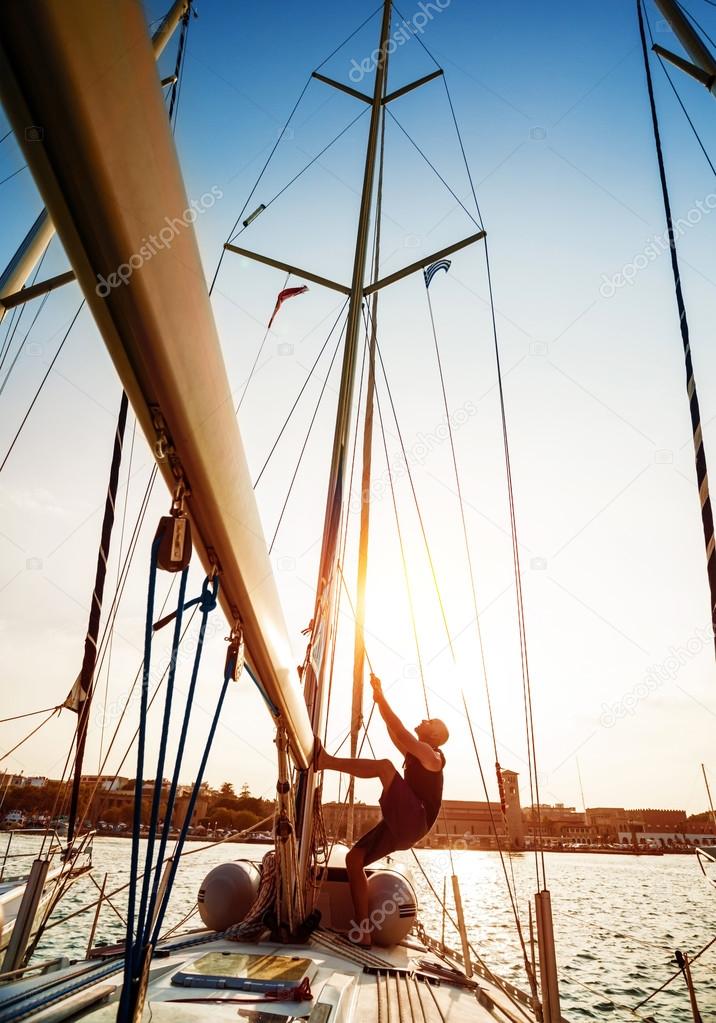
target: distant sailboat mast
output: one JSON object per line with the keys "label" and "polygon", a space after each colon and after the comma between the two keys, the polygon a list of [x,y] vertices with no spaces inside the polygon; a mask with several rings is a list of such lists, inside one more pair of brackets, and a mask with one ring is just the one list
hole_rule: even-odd
{"label": "distant sailboat mast", "polygon": [[702,762],[701,767],[705,785],[709,804],[711,820],[715,829],[716,827],[716,812],[715,812],[706,769],[704,764]]}

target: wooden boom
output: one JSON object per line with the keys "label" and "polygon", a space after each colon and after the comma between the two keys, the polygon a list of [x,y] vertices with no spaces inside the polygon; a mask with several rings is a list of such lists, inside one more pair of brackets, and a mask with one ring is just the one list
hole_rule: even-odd
{"label": "wooden boom", "polygon": [[15,133],[107,348],[149,442],[167,446],[171,455],[158,463],[170,488],[183,476],[192,494],[186,501],[198,550],[207,569],[215,562],[220,566],[222,604],[229,621],[241,620],[249,663],[273,710],[287,728],[294,760],[306,768],[313,738],[258,513],[194,231],[195,210],[187,197],[163,101],[156,64],[141,5],[134,2],[99,3],[95,0],[36,0],[4,6],[0,55],[0,93]]}

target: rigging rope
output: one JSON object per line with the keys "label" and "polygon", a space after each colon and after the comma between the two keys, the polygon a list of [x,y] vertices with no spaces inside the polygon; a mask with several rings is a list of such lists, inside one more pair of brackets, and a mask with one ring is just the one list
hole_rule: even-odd
{"label": "rigging rope", "polygon": [[[99,785],[99,777],[103,772],[125,715],[128,709],[131,698],[141,673],[143,662],[141,662],[132,684],[100,769],[98,776],[88,797],[83,813],[83,822],[89,811]],[[130,753],[139,732],[139,726],[137,726],[114,773],[112,781],[116,781]],[[169,670],[168,664],[159,679],[148,701],[147,710],[151,709]],[[197,608],[194,607],[181,636],[182,641],[191,626]],[[97,809],[97,816],[101,815],[104,804],[109,795],[102,796]],[[159,615],[161,615],[171,593],[171,586]]]}
{"label": "rigging rope", "polygon": [[[227,653],[222,685],[216,702],[215,711],[212,719],[192,791],[189,799],[185,816],[175,847],[164,893],[156,913],[154,929],[151,940],[152,945],[156,944],[169,900],[177,870],[196,806],[197,799],[202,785],[207,763],[230,681],[234,678],[238,659],[241,654],[241,639],[232,635]],[[195,670],[197,669],[201,655],[201,646],[197,645],[195,657]]]}
{"label": "rigging rope", "polygon": [[24,170],[29,166],[25,164],[4,178],[0,180],[0,186],[4,184],[9,181],[20,173]]}
{"label": "rigging rope", "polygon": [[[523,682],[523,693],[528,759],[528,769],[531,797],[537,820],[537,833],[534,837],[534,853],[537,884],[547,888],[539,791],[531,684],[527,647],[526,630],[519,549],[506,413],[496,319],[488,250],[486,242],[485,253],[498,384],[505,464],[506,471],[513,554],[513,562]],[[540,883],[540,864],[542,877]]]}
{"label": "rigging rope", "polygon": [[[137,913],[137,887],[135,883],[129,888],[124,981],[117,1019],[128,1021],[143,997],[142,987],[160,931],[182,849],[194,811],[228,684],[233,675],[239,653],[239,638],[233,633],[225,668],[223,684],[175,850],[175,858],[169,860],[165,885],[160,888],[159,872],[167,840],[184,750],[195,686],[203,648],[207,618],[217,605],[218,578],[206,579],[199,599],[184,602],[189,565],[182,570],[174,626],[165,703],[148,831],[144,873]],[[181,626],[184,609],[193,605],[202,609],[202,619],[173,774],[164,812],[164,824],[159,841],[157,861],[154,865],[154,851],[161,809],[162,785],[173,699],[176,667],[182,633]],[[152,637],[155,630],[154,609],[160,545],[164,531],[161,527],[152,545],[148,590],[139,730],[137,748],[137,766],[131,860],[131,876],[138,879],[139,849],[147,726],[148,699]]]}
{"label": "rigging rope", "polygon": [[[357,439],[362,399],[367,350],[367,346],[364,344],[360,375],[357,393],[357,403],[354,432],[352,442],[351,463],[347,493],[348,499],[344,505],[342,529],[342,537],[340,541],[336,565],[343,581],[343,586],[338,587],[333,632],[334,641],[328,683],[324,732],[321,737],[325,745],[327,738],[334,675],[333,670],[337,644],[336,637],[341,605],[341,600],[345,585],[342,569],[347,549],[348,529],[350,518],[350,498],[352,494],[357,450]],[[339,798],[342,777],[339,774]],[[350,728],[347,735],[350,736]]]}
{"label": "rigging rope", "polygon": [[455,200],[467,215],[475,226],[482,230],[483,226],[470,212],[463,202],[412,137],[389,109],[388,112],[390,117],[434,173],[450,193]]}
{"label": "rigging rope", "polygon": [[[207,578],[203,584],[201,597],[198,602],[201,618],[196,652],[188,689],[183,720],[179,737],[174,769],[164,813],[164,824],[157,856],[157,867],[155,873],[150,904],[156,905],[160,880],[159,866],[163,861],[171,827],[171,823],[187,739],[190,718],[193,706],[202,649],[204,644],[209,614],[216,608],[219,584],[218,575],[211,579]],[[149,932],[150,920],[148,919],[144,937],[145,944],[149,939],[155,945],[160,929],[160,922],[156,924],[151,938]],[[180,854],[183,841],[180,837],[175,848],[174,857]],[[191,813],[187,812],[188,821],[191,822]]]}
{"label": "rigging rope", "polygon": [[[468,945],[472,956],[481,966],[489,980],[493,983],[509,998],[511,1002],[524,1012],[523,1008],[515,999],[507,987],[504,981],[492,972],[484,960],[468,940]],[[419,859],[414,849],[411,849],[412,854],[427,885],[458,935],[460,932],[458,923],[437,891]]]}
{"label": "rigging rope", "polygon": [[[51,708],[45,708],[30,712],[28,712],[0,719],[0,724],[2,724],[41,714],[53,713],[61,708],[59,705]],[[0,757],[1,761],[5,757]]]}
{"label": "rigging rope", "polygon": [[336,48],[330,52],[326,58],[317,66],[316,70],[320,70],[332,57],[364,27],[380,12],[383,10],[383,3],[380,3],[376,9],[363,20]]}
{"label": "rigging rope", "polygon": [[312,365],[310,370],[297,395],[289,411],[279,432],[272,445],[261,469],[252,487],[256,489],[280,440],[288,425],[312,376],[345,309],[348,300],[346,300],[340,310],[327,336]]}
{"label": "rigging rope", "polygon": [[60,708],[57,707],[52,709],[44,719],[15,745],[9,750],[0,756],[0,762],[8,758],[44,726],[53,716],[59,712]]}
{"label": "rigging rope", "polygon": [[[509,510],[521,662],[530,794],[537,821],[537,832],[534,836],[534,848],[535,870],[538,887],[547,887],[542,824],[541,816],[531,680],[530,676],[519,547],[506,411],[494,296],[487,238],[485,238],[485,261],[494,352],[497,376]],[[475,186],[446,77],[443,74],[443,82],[478,218],[483,223]]]}
{"label": "rigging rope", "polygon": [[[420,506],[412,473],[397,414],[396,408],[387,375],[380,345],[376,339],[376,349],[396,430],[417,515],[435,590],[451,654],[455,661],[454,649],[439,585],[422,512]],[[370,309],[367,316],[371,316]]]}
{"label": "rigging rope", "polygon": [[415,645],[424,702],[427,716],[430,716],[424,668],[420,647],[416,618],[412,595],[412,589],[408,569],[393,480],[379,395],[376,388],[375,399],[388,476],[392,502],[395,517],[397,534],[405,583],[409,614]]}
{"label": "rigging rope", "polygon": [[[263,213],[300,178],[330,148],[365,114],[367,110],[363,110],[321,150],[285,185],[263,206]],[[236,408],[237,416],[245,398],[247,391],[255,372],[260,357],[270,332],[270,324],[266,329]],[[229,242],[232,243],[246,231],[251,224],[247,223],[230,237]],[[281,291],[286,288],[291,274],[287,272]]]}
{"label": "rigging rope", "polygon": [[[267,326],[245,383],[240,397],[236,407],[235,414],[238,415],[257,366],[260,357],[270,332],[270,325]],[[289,270],[286,274],[285,279],[280,291],[286,289],[289,279],[291,275]]]}
{"label": "rigging rope", "polygon": [[309,424],[289,486],[269,548],[268,553],[272,552],[294,484],[311,434],[314,423],[322,401],[325,391],[345,330],[345,325],[339,337],[321,388],[315,408]]}
{"label": "rigging rope", "polygon": [[[264,164],[227,237],[227,242],[231,242],[236,236],[235,232],[271,161],[287,130],[301,102],[313,79],[311,74],[306,81]],[[375,10],[318,65],[317,72],[383,8],[382,2]],[[223,246],[209,289],[209,295],[213,292],[226,250]],[[293,179],[271,201],[271,203],[323,154],[324,149]],[[329,144],[328,148],[339,138],[366,112],[362,112],[337,136]]]}
{"label": "rigging rope", "polygon": [[[339,140],[367,113],[367,107],[363,109],[306,164],[276,193],[263,205],[262,214],[275,202]],[[229,240],[230,244],[235,242],[251,224],[246,222],[239,230],[235,232]]]}
{"label": "rigging rope", "polygon": [[[633,1011],[636,1011],[657,995],[674,981],[683,976],[682,971],[680,968],[657,988],[650,993],[650,994],[635,1005]],[[709,949],[716,944],[716,936],[708,942],[694,955],[689,957],[689,966],[697,960]]]}
{"label": "rigging rope", "polygon": [[461,689],[461,694],[470,736],[476,759],[484,793],[491,825],[495,838],[517,932],[522,951],[525,969],[533,995],[537,996],[536,982],[522,929],[521,921],[517,899],[517,891],[512,862],[512,857],[508,855],[511,879],[508,872],[498,831],[496,825],[489,796],[486,780],[480,757],[471,717],[464,693]]}
{"label": "rigging rope", "polygon": [[[153,633],[154,600],[155,596],[160,538],[159,534],[152,543],[148,590],[144,645],[144,660],[143,664],[135,789],[131,847],[130,872],[131,878],[139,878],[139,848],[141,824],[144,760],[146,737],[147,711],[151,645]],[[129,887],[127,914],[126,948],[123,984],[118,1019],[131,1019],[131,998],[130,987],[135,988],[136,961],[135,930],[136,884]],[[138,920],[136,930],[138,938],[142,921]],[[155,784],[161,784],[161,778],[155,779]]]}
{"label": "rigging rope", "polygon": [[[475,579],[472,561],[459,471],[441,358],[430,292],[426,285],[426,292],[444,407],[460,511],[460,515],[471,589],[488,711],[503,821],[509,841],[502,774],[499,758],[491,696],[487,672],[477,599]],[[481,779],[512,908],[519,939],[521,944],[528,978],[535,995],[535,982],[523,935],[516,899],[516,886],[511,855],[509,859],[511,879],[508,875],[499,835],[493,817],[489,794],[464,692],[460,691]]]}
{"label": "rigging rope", "polygon": [[[376,389],[375,396],[393,506],[407,595],[409,610],[426,712],[429,719],[430,715],[424,669],[412,596],[412,592],[399,519],[397,504],[388,454],[385,430],[378,393]],[[417,512],[436,591],[446,627],[447,623],[423,520],[410,470],[394,403],[388,382],[381,352],[376,337],[375,346],[380,362],[384,380],[395,422]],[[444,807],[441,805],[441,813],[447,839],[450,862],[453,876],[455,871]],[[453,659],[455,658],[449,631],[448,638]],[[373,332],[377,327],[373,321]]]}
{"label": "rigging rope", "polygon": [[[141,527],[145,517],[153,487],[157,477],[158,466],[154,463],[140,506],[130,539],[125,559],[120,571],[105,625],[99,643],[97,675],[101,674],[105,654],[109,648],[115,622],[133,558],[138,544]],[[87,799],[78,830],[81,830],[99,785],[100,777],[106,765],[109,754],[116,738],[141,671],[141,661],[104,758],[101,762],[97,777]],[[174,578],[162,606],[162,614],[174,583]],[[64,766],[66,771],[70,759]],[[103,718],[106,711],[106,705],[103,711]],[[122,762],[129,753],[128,749]],[[118,777],[119,769],[114,776]],[[64,782],[64,770],[62,776]]]}
{"label": "rigging rope", "polygon": [[[8,346],[12,342],[16,328],[16,317],[18,322],[29,303],[24,303],[14,307],[8,320],[2,344],[0,347],[0,370],[4,364]],[[34,277],[31,283],[35,282]]]}
{"label": "rigging rope", "polygon": [[[7,333],[0,354],[0,371],[3,368],[15,335],[22,319],[23,315],[29,304],[25,302],[19,307],[13,309],[13,314],[9,323]],[[3,392],[17,359],[25,344],[50,294],[49,291],[43,298],[34,316],[29,328],[9,369],[0,388],[0,394]],[[45,258],[48,252],[50,243],[48,242],[43,251],[30,281],[30,285],[34,284],[40,271]],[[20,312],[15,323],[14,316],[19,308]]]}
{"label": "rigging rope", "polygon": [[73,317],[56,351],[27,410],[0,465],[0,474],[4,468],[44,386],[60,354],[85,303],[83,299]]}
{"label": "rigging rope", "polygon": [[[181,573],[171,650],[170,668],[167,679],[156,769],[148,827],[147,843],[145,856],[147,864],[152,864],[158,824],[160,814],[165,762],[168,742],[183,613],[185,609],[185,597],[188,574],[188,565]],[[134,964],[138,967],[141,947],[146,945],[147,937],[145,928],[151,915],[152,901],[150,897],[151,870],[144,877],[140,898],[137,927],[137,937],[138,947]],[[145,646],[145,675],[148,688],[151,647]],[[143,785],[135,789],[135,798],[141,806],[143,791]],[[146,709],[144,719],[144,731],[146,737]],[[168,806],[165,815],[165,824],[169,811]],[[140,730],[140,742],[144,739]],[[152,602],[151,613],[155,610]]]}
{"label": "rigging rope", "polygon": [[191,3],[181,19],[181,26],[177,48],[177,52],[169,105],[168,118],[172,128],[172,135],[175,131],[178,114],[178,107],[181,89],[186,52],[186,45],[188,37],[188,29],[191,18]]}
{"label": "rigging rope", "polygon": [[435,57],[422,40],[420,34],[414,31],[412,18],[411,20],[407,20],[394,2],[393,4],[394,10],[397,12],[403,23],[403,25],[407,28],[411,35],[419,44],[438,69],[443,70]]}
{"label": "rigging rope", "polygon": [[687,19],[689,19],[692,23],[705,37],[714,46],[716,46],[716,42],[714,40],[697,20],[683,5],[679,0],[675,0],[675,2]]}
{"label": "rigging rope", "polygon": [[[126,523],[132,474],[137,421],[134,415],[126,479],[126,485],[124,499],[117,560],[118,567],[115,591],[118,584],[122,563],[122,556],[124,552],[124,544]],[[107,708],[112,661],[114,630],[110,631],[107,652],[107,665],[105,675],[105,682],[102,706],[102,717],[100,729],[98,760],[98,766],[102,761],[104,742],[106,707]],[[102,773],[98,769],[98,774]]]}
{"label": "rigging rope", "polygon": [[684,352],[686,379],[692,429],[696,473],[706,554],[708,578],[711,602],[711,622],[716,644],[716,547],[712,506],[710,496],[707,465],[702,430],[699,404],[692,361],[688,322],[681,281],[667,180],[650,66],[641,0],[637,0],[637,10],[654,139],[669,243],[669,248],[682,343]]}
{"label": "rigging rope", "polygon": [[[298,98],[276,140],[252,188],[227,237],[227,242],[230,241],[257,188],[265,173],[271,160],[283,138],[293,117],[311,82],[312,78],[309,76]],[[208,293],[212,294],[227,249],[222,247],[220,255]]]}
{"label": "rigging rope", "polygon": [[442,363],[430,291],[426,284],[425,290],[428,306],[445,415],[459,506],[461,523],[469,577],[485,691],[496,765],[498,775],[500,770],[493,711],[479,614],[475,577],[470,546],[459,470]]}
{"label": "rigging rope", "polygon": [[107,619],[99,642],[98,673],[101,671],[108,648],[121,601],[139,541],[142,528],[158,473],[158,467],[156,462],[152,467],[142,498],[125,556],[113,595]]}
{"label": "rigging rope", "polygon": [[78,716],[76,736],[75,771],[72,790],[68,827],[68,844],[71,844],[75,832],[82,770],[89,720],[89,714],[95,687],[95,673],[97,658],[97,644],[111,541],[115,517],[115,507],[123,449],[123,445],[128,409],[128,395],[123,389],[115,432],[109,480],[107,489],[97,562],[81,668],[77,683],[76,710]]}
{"label": "rigging rope", "polygon": [[[712,172],[716,175],[716,168],[707,151],[696,127],[688,112],[672,78],[665,61],[660,54],[657,54],[662,69],[673,92],[704,156]],[[654,37],[647,11],[645,11],[646,24],[653,50],[654,42]]]}

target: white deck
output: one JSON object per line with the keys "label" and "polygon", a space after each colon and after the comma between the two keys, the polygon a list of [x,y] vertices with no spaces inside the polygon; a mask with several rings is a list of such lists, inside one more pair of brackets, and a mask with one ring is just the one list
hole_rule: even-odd
{"label": "white deck", "polygon": [[[474,990],[446,980],[429,980],[423,968],[427,962],[441,962],[411,936],[409,948],[404,944],[391,949],[374,949],[367,953],[353,948],[333,932],[318,931],[308,945],[237,943],[226,940],[203,941],[192,948],[183,947],[172,954],[171,945],[186,944],[187,936],[168,943],[152,963],[144,1019],[156,1023],[170,1021],[242,1018],[259,1023],[256,1013],[260,1012],[264,1023],[286,1023],[290,1020],[306,1019],[314,1023],[446,1023],[534,1023],[534,1016],[528,1008],[517,1006],[494,985],[481,979]],[[171,978],[210,952],[294,956],[310,959],[311,1002],[261,1002],[262,995],[229,989],[176,986]],[[79,1011],[90,1010],[84,1018],[93,1023],[115,1023],[121,977],[120,962],[114,975],[102,977],[69,1000],[37,1007],[25,1017],[39,1023],[57,1023]],[[49,984],[51,977],[47,975],[13,985],[15,995],[23,987],[30,995]],[[0,988],[0,1020],[5,1017],[3,992]],[[57,981],[75,971],[77,967],[55,974]],[[190,936],[201,941],[203,931]]]}

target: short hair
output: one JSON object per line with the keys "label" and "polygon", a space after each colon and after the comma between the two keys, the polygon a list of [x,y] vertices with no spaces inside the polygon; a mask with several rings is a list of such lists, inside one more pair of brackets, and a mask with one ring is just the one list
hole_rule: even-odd
{"label": "short hair", "polygon": [[434,718],[436,719],[430,719],[430,725],[434,735],[434,745],[441,746],[447,742],[449,738],[449,732],[447,727],[441,719]]}

